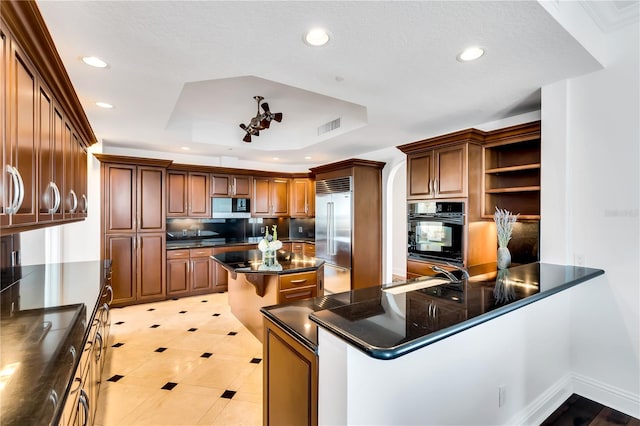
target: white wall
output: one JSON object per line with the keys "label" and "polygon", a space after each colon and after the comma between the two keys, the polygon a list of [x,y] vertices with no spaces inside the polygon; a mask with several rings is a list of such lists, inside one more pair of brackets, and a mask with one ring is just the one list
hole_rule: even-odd
{"label": "white wall", "polygon": [[582,262],[589,266],[601,268],[607,272],[588,292],[582,293],[572,300],[571,366],[581,383],[580,393],[640,418],[640,280],[639,276],[640,242],[639,210],[640,178],[639,170],[640,148],[639,27],[637,23],[606,35],[606,69],[543,88],[542,111],[542,188],[541,256],[543,261],[558,263]]}

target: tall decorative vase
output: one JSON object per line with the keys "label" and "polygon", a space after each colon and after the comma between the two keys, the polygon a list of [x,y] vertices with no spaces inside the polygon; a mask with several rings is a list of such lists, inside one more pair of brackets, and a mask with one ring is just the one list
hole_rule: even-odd
{"label": "tall decorative vase", "polygon": [[511,256],[509,251],[507,247],[499,247],[497,253],[497,268],[500,269],[505,269],[509,267],[511,263]]}

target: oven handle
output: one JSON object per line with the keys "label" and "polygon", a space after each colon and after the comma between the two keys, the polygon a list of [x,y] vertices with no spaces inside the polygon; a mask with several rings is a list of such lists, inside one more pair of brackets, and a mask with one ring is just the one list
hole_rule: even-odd
{"label": "oven handle", "polygon": [[464,215],[454,216],[425,215],[424,215],[409,215],[408,218],[409,221],[421,220],[426,221],[440,222],[449,224],[464,225]]}

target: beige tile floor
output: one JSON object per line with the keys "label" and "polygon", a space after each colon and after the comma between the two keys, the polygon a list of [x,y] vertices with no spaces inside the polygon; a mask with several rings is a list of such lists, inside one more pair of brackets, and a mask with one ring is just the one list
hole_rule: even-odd
{"label": "beige tile floor", "polygon": [[112,309],[109,344],[96,416],[96,426],[118,425],[262,425],[262,344],[231,314],[227,301],[227,292]]}

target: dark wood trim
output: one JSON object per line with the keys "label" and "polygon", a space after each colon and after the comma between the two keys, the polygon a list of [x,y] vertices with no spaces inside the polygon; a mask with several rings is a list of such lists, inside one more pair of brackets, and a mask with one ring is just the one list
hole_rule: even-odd
{"label": "dark wood trim", "polygon": [[84,146],[93,145],[97,140],[54,43],[35,1],[11,1],[3,0],[0,4],[0,14],[17,42],[34,64],[38,72],[61,106],[65,114],[76,129]]}
{"label": "dark wood trim", "polygon": [[502,143],[512,143],[539,138],[541,137],[541,121],[536,121],[517,125],[489,132],[485,139],[485,144],[498,145]]}
{"label": "dark wood trim", "polygon": [[94,157],[98,159],[102,163],[111,163],[124,164],[135,165],[152,166],[163,167],[167,168],[172,164],[172,160],[153,159],[122,156],[97,153],[93,153]]}
{"label": "dark wood trim", "polygon": [[314,176],[320,174],[344,169],[357,166],[364,166],[377,168],[382,170],[386,164],[385,162],[381,162],[368,160],[358,159],[350,159],[341,161],[320,166],[312,168],[310,170]]}
{"label": "dark wood trim", "polygon": [[242,169],[226,167],[209,166],[186,164],[181,164],[175,163],[170,166],[171,170],[187,171],[229,175],[267,177],[298,178],[311,178],[311,173],[298,172],[294,173],[266,171],[249,169]]}
{"label": "dark wood trim", "polygon": [[85,220],[85,218],[79,218],[77,219],[66,219],[57,221],[53,221],[37,223],[29,225],[3,226],[1,230],[1,235],[8,235],[49,227],[60,225],[64,225],[75,222],[80,222]]}
{"label": "dark wood trim", "polygon": [[414,142],[395,147],[406,154],[416,153],[428,150],[448,144],[464,142],[483,144],[488,133],[474,128],[467,129],[447,134]]}

